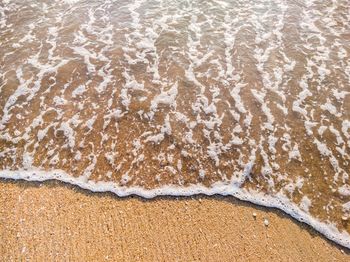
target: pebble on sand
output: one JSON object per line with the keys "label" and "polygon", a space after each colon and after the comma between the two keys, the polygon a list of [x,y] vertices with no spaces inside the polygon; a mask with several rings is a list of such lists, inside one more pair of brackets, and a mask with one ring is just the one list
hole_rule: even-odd
{"label": "pebble on sand", "polygon": [[265,218],[264,220],[264,224],[266,227],[269,226],[269,220]]}

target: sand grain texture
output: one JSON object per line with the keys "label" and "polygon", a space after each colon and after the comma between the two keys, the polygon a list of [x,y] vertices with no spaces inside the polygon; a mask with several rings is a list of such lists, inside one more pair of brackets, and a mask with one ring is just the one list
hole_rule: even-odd
{"label": "sand grain texture", "polygon": [[[119,198],[109,193],[99,194],[81,190],[75,187],[56,182],[36,183],[6,181],[2,180],[0,184],[0,261],[208,261],[349,261],[349,252],[326,240],[310,228],[292,220],[280,212],[258,207],[236,200],[231,197],[209,197],[199,196],[191,198],[158,198],[151,200],[145,200],[137,197]],[[269,221],[269,227],[263,225],[266,217]],[[256,212],[256,218],[252,215]]]}

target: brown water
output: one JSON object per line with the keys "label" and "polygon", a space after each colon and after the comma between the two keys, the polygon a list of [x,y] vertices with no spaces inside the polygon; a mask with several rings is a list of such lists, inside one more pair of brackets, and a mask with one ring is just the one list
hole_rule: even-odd
{"label": "brown water", "polygon": [[128,194],[122,190],[135,189],[127,192],[141,194],[190,194],[198,192],[232,194],[244,199],[269,206],[277,206],[293,216],[310,224],[330,238],[345,246],[350,247],[350,186],[349,182],[350,140],[350,5],[348,1],[266,1],[145,1],[16,1],[0,0],[0,177],[8,177],[40,180],[33,172],[40,173],[40,179],[50,179],[52,172],[60,173],[56,178],[67,181],[66,176],[76,178],[81,185],[99,181],[110,182],[96,185],[102,191],[108,183],[118,195]]}

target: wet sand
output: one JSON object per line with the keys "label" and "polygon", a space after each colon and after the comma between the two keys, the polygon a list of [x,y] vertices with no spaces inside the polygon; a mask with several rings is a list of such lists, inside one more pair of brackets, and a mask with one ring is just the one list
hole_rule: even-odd
{"label": "wet sand", "polygon": [[[267,206],[278,207],[300,221],[305,221],[334,241],[350,248],[350,45],[350,17],[348,1],[317,1],[253,0],[231,1],[103,0],[36,1],[2,0],[0,7],[0,177],[36,181],[56,179],[96,191],[114,191],[117,195],[137,194],[141,196],[172,195],[187,195],[221,193]],[[257,208],[229,197],[158,198],[146,201],[138,197],[119,198],[108,193],[96,194],[56,182],[48,182],[43,184],[0,180],[0,261],[43,260],[71,261],[112,260],[177,261],[274,260],[309,261],[350,260],[339,247],[320,236],[307,226],[296,222],[280,212],[265,208]]]}
{"label": "wet sand", "polygon": [[[138,197],[119,198],[110,193],[92,193],[72,186],[57,182],[33,183],[20,181],[0,180],[0,261],[157,261],[299,261],[348,261],[350,252],[342,247],[336,245],[326,239],[309,227],[293,220],[279,211],[256,206],[228,197],[209,197],[201,196],[181,198],[164,197],[146,201]],[[263,225],[265,217],[269,222],[268,226]],[[256,219],[252,214],[256,212]]]}

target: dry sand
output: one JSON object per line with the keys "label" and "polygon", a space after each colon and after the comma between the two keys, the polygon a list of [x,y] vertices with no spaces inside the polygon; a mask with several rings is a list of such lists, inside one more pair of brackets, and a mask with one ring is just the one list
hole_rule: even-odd
{"label": "dry sand", "polygon": [[[181,198],[162,197],[151,200],[145,200],[138,197],[119,198],[109,193],[93,193],[68,185],[54,181],[43,183],[20,182],[0,180],[0,261],[165,261],[290,261],[350,261],[349,251],[332,243],[321,236],[309,227],[291,219],[279,211],[255,206],[229,197],[211,197],[201,196]],[[269,220],[269,226],[264,225],[264,218]],[[252,214],[256,212],[256,219]]]}

